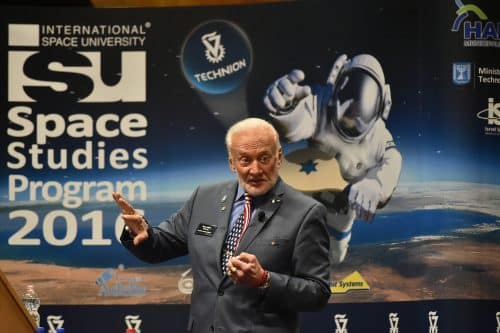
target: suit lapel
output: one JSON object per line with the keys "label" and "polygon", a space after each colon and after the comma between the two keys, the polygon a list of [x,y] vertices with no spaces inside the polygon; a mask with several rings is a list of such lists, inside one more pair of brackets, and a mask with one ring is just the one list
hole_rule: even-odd
{"label": "suit lapel", "polygon": [[273,216],[281,204],[283,197],[284,193],[282,184],[279,180],[274,189],[273,193],[269,196],[268,200],[255,210],[255,213],[252,214],[252,219],[250,223],[241,240],[236,253],[244,252],[250,245],[257,236],[262,229],[269,221]]}

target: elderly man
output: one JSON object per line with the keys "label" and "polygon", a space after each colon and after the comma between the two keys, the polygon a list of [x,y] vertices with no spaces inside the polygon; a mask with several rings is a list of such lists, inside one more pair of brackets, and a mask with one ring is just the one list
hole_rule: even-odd
{"label": "elderly man", "polygon": [[121,239],[124,246],[140,259],[150,262],[158,262],[189,253],[194,282],[188,327],[188,332],[266,332],[299,332],[298,311],[319,311],[329,300],[329,237],[325,226],[326,210],[321,204],[293,189],[280,180],[278,172],[282,162],[282,152],[277,132],[268,122],[257,118],[248,118],[233,125],[227,132],[226,142],[231,170],[236,173],[238,180],[212,185],[198,187],[182,208],[155,228],[116,192],[113,197],[122,210],[122,216],[126,226]]}

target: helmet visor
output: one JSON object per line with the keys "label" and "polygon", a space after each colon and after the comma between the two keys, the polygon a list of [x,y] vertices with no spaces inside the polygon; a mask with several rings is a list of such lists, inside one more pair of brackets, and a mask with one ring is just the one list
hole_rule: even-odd
{"label": "helmet visor", "polygon": [[381,105],[381,90],[376,80],[371,75],[364,71],[359,69],[355,69],[342,75],[339,79],[334,96],[333,95],[336,105],[336,112],[334,118],[335,125],[340,132],[347,138],[356,138],[365,134],[373,125],[378,117]]}

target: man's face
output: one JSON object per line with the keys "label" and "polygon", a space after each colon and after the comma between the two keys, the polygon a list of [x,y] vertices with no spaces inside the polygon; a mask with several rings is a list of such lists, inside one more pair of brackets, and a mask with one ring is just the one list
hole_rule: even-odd
{"label": "man's face", "polygon": [[278,174],[282,159],[282,153],[281,148],[276,149],[276,143],[272,134],[268,129],[261,128],[238,132],[233,134],[229,157],[230,168],[237,173],[240,184],[250,196],[259,196],[265,194],[273,187],[277,180]]}

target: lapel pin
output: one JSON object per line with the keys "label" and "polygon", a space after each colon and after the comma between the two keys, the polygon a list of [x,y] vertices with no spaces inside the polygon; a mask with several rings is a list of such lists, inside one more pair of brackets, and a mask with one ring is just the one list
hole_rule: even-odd
{"label": "lapel pin", "polygon": [[275,203],[279,203],[281,200],[277,198],[274,198],[270,201],[274,204]]}

